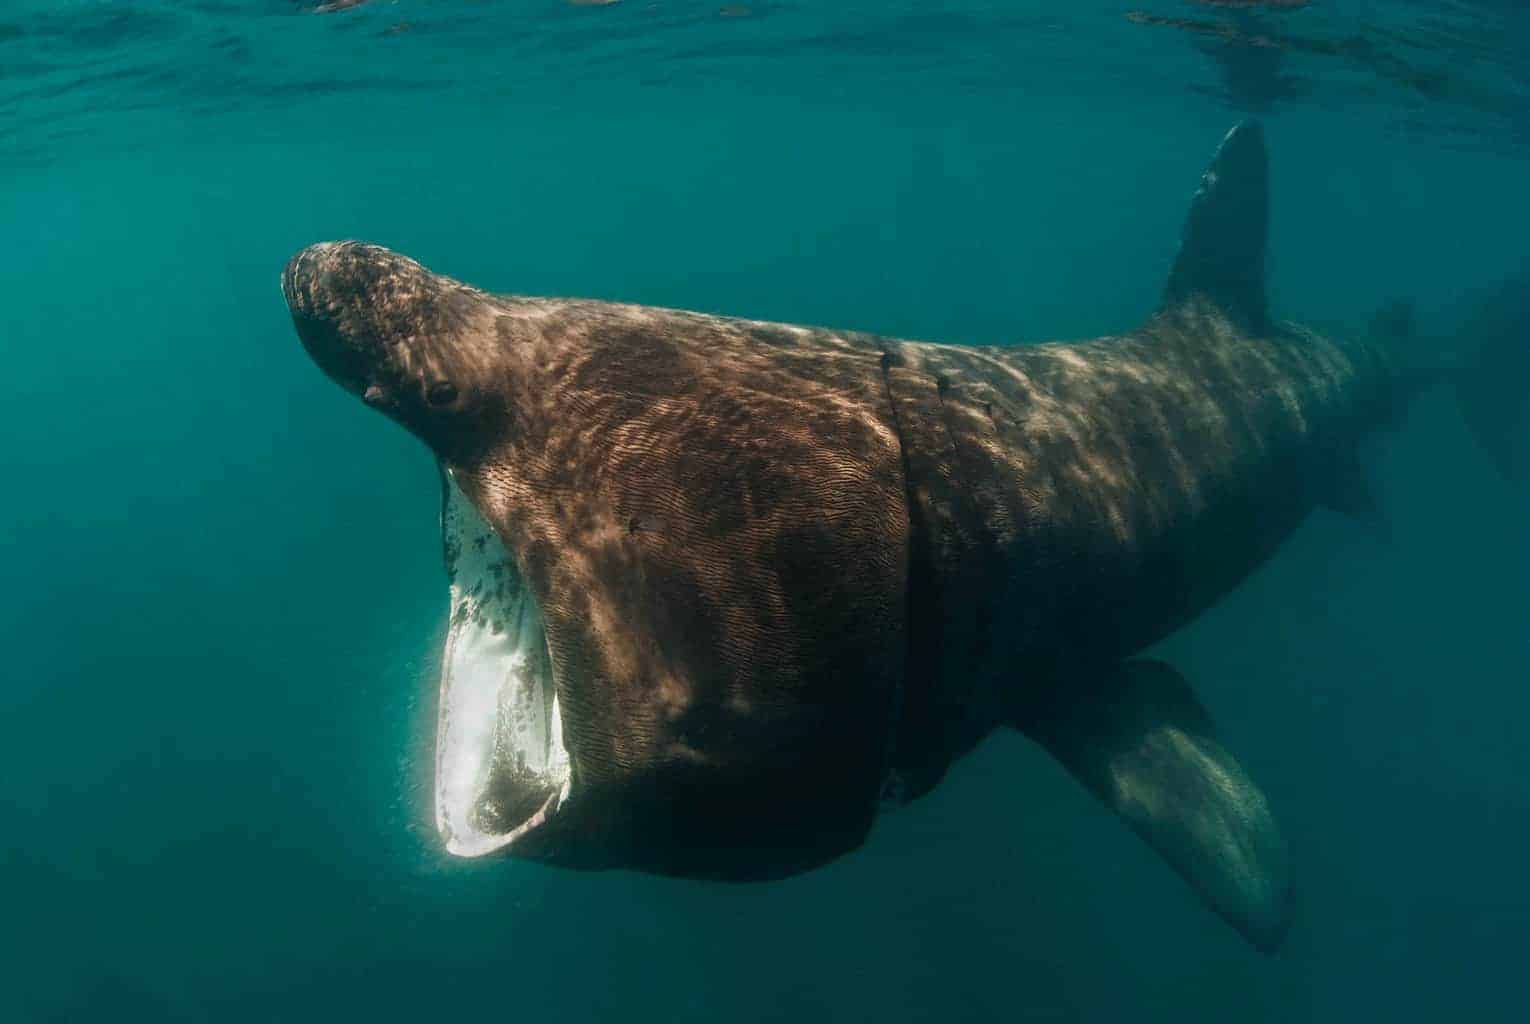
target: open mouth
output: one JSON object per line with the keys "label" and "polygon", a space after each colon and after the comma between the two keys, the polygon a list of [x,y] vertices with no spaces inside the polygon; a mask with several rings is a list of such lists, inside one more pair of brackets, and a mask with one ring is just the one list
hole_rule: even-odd
{"label": "open mouth", "polygon": [[450,620],[443,654],[436,755],[436,822],[448,853],[475,858],[509,848],[554,815],[569,792],[570,763],[563,741],[559,707],[540,610],[515,562],[498,537],[443,466],[442,532],[451,598]]}

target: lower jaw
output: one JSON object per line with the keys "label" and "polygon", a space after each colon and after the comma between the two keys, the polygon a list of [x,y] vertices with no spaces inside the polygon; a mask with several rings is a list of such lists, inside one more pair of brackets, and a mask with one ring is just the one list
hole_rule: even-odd
{"label": "lower jaw", "polygon": [[553,817],[568,793],[571,774],[539,607],[499,538],[443,468],[442,530],[451,594],[451,613],[443,656],[436,758],[436,825],[449,854],[476,858],[499,851],[513,852],[515,844]]}

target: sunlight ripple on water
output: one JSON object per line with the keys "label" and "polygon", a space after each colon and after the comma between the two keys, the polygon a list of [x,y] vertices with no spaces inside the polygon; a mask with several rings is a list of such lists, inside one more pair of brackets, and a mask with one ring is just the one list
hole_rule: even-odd
{"label": "sunlight ripple on water", "polygon": [[924,4],[919,2],[730,4],[707,0],[521,0],[493,4],[412,0],[202,0],[193,4],[157,0],[14,0],[0,17],[0,158],[46,161],[73,148],[107,146],[97,135],[101,119],[111,115],[182,121],[294,105],[320,97],[440,96],[447,103],[599,81],[645,88],[697,89],[722,78],[814,93],[872,87],[899,77],[981,90],[1185,89],[1215,97],[1232,109],[1261,114],[1286,104],[1355,109],[1397,127],[1457,145],[1511,148],[1529,141],[1530,56],[1511,42],[1530,18],[1522,4],[1507,2],[1324,4],[1269,0],[1170,0]]}

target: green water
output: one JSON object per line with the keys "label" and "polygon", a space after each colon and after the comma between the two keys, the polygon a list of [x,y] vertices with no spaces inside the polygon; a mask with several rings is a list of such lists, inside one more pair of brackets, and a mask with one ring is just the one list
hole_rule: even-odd
{"label": "green water", "polygon": [[1143,9],[1308,40],[1366,39],[1366,47],[1280,47],[1291,95],[1238,91],[1195,30],[1129,21],[1115,3],[767,4],[724,18],[715,3],[383,2],[322,16],[290,3],[11,3],[0,14],[0,451],[7,481],[0,510],[0,811],[0,1021],[536,1020],[541,1021],[1521,1021],[1530,825],[1529,499],[1496,480],[1444,395],[1430,395],[1368,461],[1395,534],[1389,544],[1320,511],[1270,566],[1167,646],[1277,807],[1298,860],[1300,919],[1279,957],[1255,955],[1057,765],[1013,735],[993,738],[929,798],[882,820],[866,850],[804,877],[742,888],[445,858],[431,829],[427,779],[436,651],[445,617],[435,468],[426,449],[324,380],[297,344],[276,281],[286,257],[317,239],[365,237],[490,290],[600,297],[950,341],[1008,343],[1127,330],[1155,307],[1191,190],[1220,134],[1251,109],[1265,115],[1273,157],[1272,302],[1280,315],[1359,329],[1383,300],[1413,298],[1426,334],[1448,340],[1477,290],[1525,263],[1530,227],[1530,24],[1514,5],[1325,2],[1250,23],[1214,6],[1143,2]]}

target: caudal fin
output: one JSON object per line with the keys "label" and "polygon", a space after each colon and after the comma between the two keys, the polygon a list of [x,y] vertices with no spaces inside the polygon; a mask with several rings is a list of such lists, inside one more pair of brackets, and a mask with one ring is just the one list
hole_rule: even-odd
{"label": "caudal fin", "polygon": [[1485,453],[1504,477],[1520,485],[1530,485],[1530,271],[1524,271],[1497,286],[1487,296],[1463,330],[1461,350],[1469,354],[1454,372],[1457,397],[1466,423]]}

